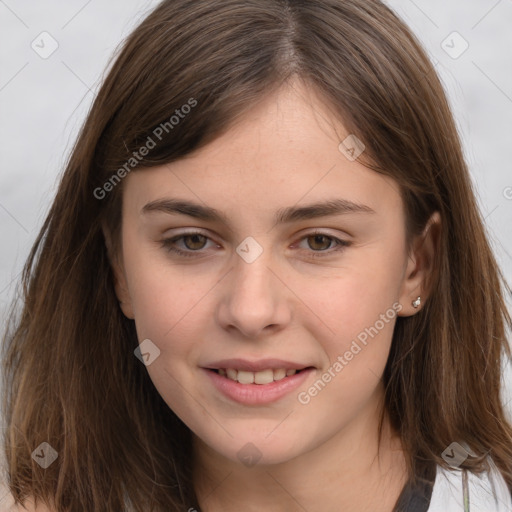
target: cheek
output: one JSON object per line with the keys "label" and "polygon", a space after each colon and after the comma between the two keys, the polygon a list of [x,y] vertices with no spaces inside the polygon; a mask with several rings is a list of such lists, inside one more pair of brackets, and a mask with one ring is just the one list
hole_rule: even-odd
{"label": "cheek", "polygon": [[[397,315],[401,308],[389,283],[384,278],[380,281],[370,278],[365,274],[358,275],[352,274],[350,278],[331,283],[326,289],[328,300],[319,301],[316,307],[322,320],[330,328],[322,330],[324,336],[319,336],[319,330],[313,331],[325,355],[324,364],[311,386],[300,390],[298,398],[299,403],[311,406],[310,412],[321,417],[336,404],[344,409],[339,418],[340,423],[346,421],[369,402],[371,396],[376,393],[387,362]],[[326,417],[325,421],[333,421]],[[371,285],[372,291],[367,291]]]}
{"label": "cheek", "polygon": [[163,341],[174,332],[176,328],[185,326],[191,317],[197,315],[198,307],[212,289],[215,283],[214,276],[204,273],[200,274],[194,270],[193,266],[174,264],[163,249],[156,244],[152,245],[137,242],[132,233],[127,233],[126,238],[124,259],[129,291],[138,332],[141,336],[148,337],[152,336]]}
{"label": "cheek", "polygon": [[190,283],[189,288],[184,289],[174,280],[161,275],[160,276],[148,275],[149,272],[145,272],[145,278],[137,283],[131,290],[136,324],[146,331],[151,332],[156,338],[162,338],[174,331],[177,327],[185,325],[190,315],[194,315],[195,308],[205,294],[204,288]]}
{"label": "cheek", "polygon": [[[380,251],[379,255],[358,255],[357,260],[349,263],[342,269],[337,269],[330,275],[328,279],[324,279],[315,284],[308,280],[303,280],[299,290],[297,285],[300,279],[295,286],[297,293],[314,314],[308,317],[319,319],[324,326],[326,334],[334,339],[345,339],[356,336],[363,330],[372,326],[390,309],[387,320],[395,317],[393,306],[398,300],[402,273],[400,262],[397,258],[387,257]],[[379,321],[379,329],[389,335],[392,328],[387,321],[383,327]]]}
{"label": "cheek", "polygon": [[310,321],[309,328],[321,344],[326,357],[324,371],[337,364],[324,379],[329,380],[335,373],[337,383],[332,388],[341,394],[339,398],[351,400],[357,396],[352,394],[355,389],[364,394],[377,384],[388,358],[395,322],[401,307],[398,301],[402,270],[399,255],[374,248],[360,253],[342,269],[336,271],[337,276],[322,281],[321,286],[312,286],[305,282],[300,293],[304,301],[316,315],[309,315]]}
{"label": "cheek", "polygon": [[133,253],[126,263],[127,272],[130,278],[129,283],[130,292],[134,309],[136,330],[139,341],[150,339],[158,348],[159,354],[147,368],[148,373],[158,392],[170,408],[191,427],[197,428],[196,422],[204,422],[207,418],[197,418],[197,397],[193,390],[195,383],[191,369],[197,365],[205,339],[204,319],[212,317],[206,309],[214,291],[215,279],[205,275],[200,277],[184,267],[170,264],[154,254],[145,254],[141,253]]}

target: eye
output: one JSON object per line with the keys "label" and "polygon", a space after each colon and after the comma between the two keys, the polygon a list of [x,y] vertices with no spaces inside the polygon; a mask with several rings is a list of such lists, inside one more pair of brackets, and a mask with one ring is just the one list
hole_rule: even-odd
{"label": "eye", "polygon": [[[187,232],[169,239],[162,240],[160,245],[168,251],[184,257],[196,257],[203,254],[203,250],[210,238],[200,232]],[[301,242],[305,241],[311,250],[307,256],[312,258],[325,257],[342,250],[351,245],[351,243],[318,231],[307,235],[301,239]],[[178,242],[183,243],[182,248],[178,247]],[[334,246],[330,245],[334,243]]]}
{"label": "eye", "polygon": [[[162,240],[161,244],[167,251],[186,257],[193,257],[197,255],[193,253],[198,253],[205,247],[206,241],[210,239],[200,232],[188,232],[182,234],[179,236],[168,239]],[[182,241],[185,246],[185,250],[176,247],[178,241]]]}
{"label": "eye", "polygon": [[[307,235],[300,241],[305,241],[310,249],[314,250],[306,256],[313,258],[325,257],[331,255],[335,252],[341,251],[352,244],[349,242],[337,238],[322,232],[317,231]],[[330,245],[334,242],[334,246]],[[328,250],[330,248],[333,250]]]}

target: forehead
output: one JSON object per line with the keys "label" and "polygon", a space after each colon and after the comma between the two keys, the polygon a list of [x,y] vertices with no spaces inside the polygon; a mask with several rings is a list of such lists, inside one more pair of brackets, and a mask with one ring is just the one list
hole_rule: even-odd
{"label": "forehead", "polygon": [[125,191],[126,204],[134,206],[140,213],[147,203],[170,198],[185,199],[208,206],[231,218],[243,215],[262,215],[265,211],[273,221],[284,213],[282,208],[335,200],[342,200],[365,206],[376,211],[400,207],[401,203],[398,185],[390,178],[374,172],[339,150],[340,142],[350,136],[340,120],[334,117],[331,110],[312,90],[297,84],[283,88],[264,99],[250,110],[227,131],[209,144],[179,160],[163,166],[135,171],[126,178]]}

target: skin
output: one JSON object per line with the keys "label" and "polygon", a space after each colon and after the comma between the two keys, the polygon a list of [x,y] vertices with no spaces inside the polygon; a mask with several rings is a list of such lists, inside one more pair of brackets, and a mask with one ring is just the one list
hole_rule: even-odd
{"label": "skin", "polygon": [[[122,248],[112,261],[116,279],[116,292],[125,316],[135,319],[139,340],[150,339],[161,353],[146,369],[161,396],[194,433],[194,480],[201,508],[205,511],[255,511],[391,511],[407,478],[401,443],[386,421],[379,459],[377,455],[377,425],[384,392],[381,377],[387,360],[396,316],[307,404],[298,403],[297,392],[308,389],[350,346],[352,341],[398,301],[402,306],[400,317],[417,313],[410,303],[417,297],[428,298],[425,279],[431,271],[439,216],[433,215],[431,227],[407,250],[405,240],[405,214],[397,183],[342,155],[337,146],[349,134],[313,90],[297,81],[263,99],[231,129],[205,147],[169,165],[133,172],[123,181]],[[215,389],[199,367],[221,358],[233,357],[255,360],[270,357],[301,362],[317,368],[300,389],[269,405],[249,406],[233,402]],[[278,209],[340,198],[370,206],[375,213],[351,213],[274,225],[273,216]],[[184,199],[212,207],[224,213],[228,223],[205,221],[159,211],[141,212],[146,203],[168,197]],[[182,238],[175,244],[184,251],[199,251],[190,258],[175,255],[162,246],[162,241],[185,233],[188,229],[199,229],[207,239]],[[264,249],[261,255],[249,264],[235,250],[250,235]],[[258,463],[248,468],[236,455],[246,443],[253,443],[262,455]],[[331,237],[351,242],[339,252]],[[315,241],[310,235],[317,229],[328,238]],[[330,254],[315,258],[321,252]]]}

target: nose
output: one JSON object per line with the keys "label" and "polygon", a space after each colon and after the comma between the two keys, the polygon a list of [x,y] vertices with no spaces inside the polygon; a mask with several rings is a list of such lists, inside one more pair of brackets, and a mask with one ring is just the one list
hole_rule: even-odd
{"label": "nose", "polygon": [[283,329],[290,321],[292,316],[291,309],[291,298],[292,294],[270,260],[267,250],[263,252],[256,260],[249,263],[237,255],[235,259],[234,266],[224,280],[217,312],[217,319],[220,325],[226,330],[237,331],[250,340],[259,337],[266,333],[273,333]]}

